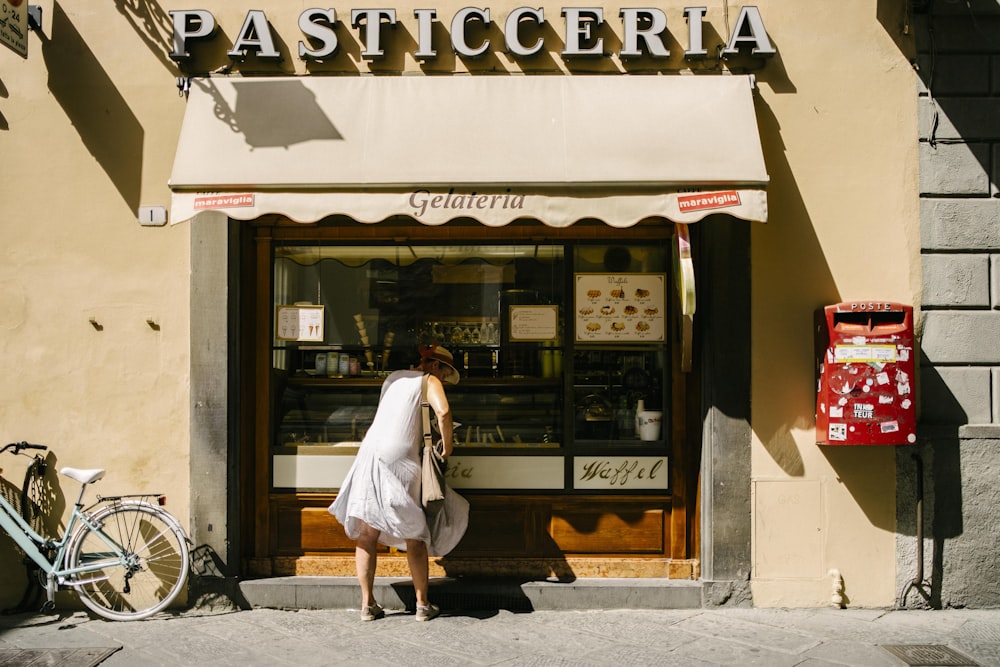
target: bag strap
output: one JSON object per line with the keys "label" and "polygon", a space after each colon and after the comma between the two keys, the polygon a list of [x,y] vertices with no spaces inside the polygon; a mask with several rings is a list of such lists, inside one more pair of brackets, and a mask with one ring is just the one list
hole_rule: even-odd
{"label": "bag strap", "polygon": [[427,399],[427,393],[428,375],[424,374],[422,379],[421,390],[421,405],[423,425],[423,437],[424,447],[433,447],[433,441],[431,432],[430,409],[429,403]]}

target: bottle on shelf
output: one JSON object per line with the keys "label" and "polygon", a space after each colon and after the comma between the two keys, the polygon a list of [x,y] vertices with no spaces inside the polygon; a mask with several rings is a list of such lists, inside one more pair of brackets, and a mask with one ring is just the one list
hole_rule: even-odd
{"label": "bottle on shelf", "polygon": [[639,433],[639,414],[645,411],[645,403],[644,399],[638,399],[637,402],[633,419],[633,433]]}
{"label": "bottle on shelf", "polygon": [[617,415],[618,438],[627,438],[634,437],[635,433],[635,422],[636,416],[629,404],[626,395],[620,398]]}

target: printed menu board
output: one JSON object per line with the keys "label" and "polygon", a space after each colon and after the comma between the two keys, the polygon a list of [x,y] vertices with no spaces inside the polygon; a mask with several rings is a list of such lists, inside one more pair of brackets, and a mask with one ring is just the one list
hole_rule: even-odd
{"label": "printed menu board", "polygon": [[511,341],[542,341],[555,340],[558,336],[558,306],[537,305],[529,306],[511,306],[509,328]]}
{"label": "printed menu board", "polygon": [[324,339],[324,307],[315,305],[307,306],[299,306],[280,305],[276,307],[275,326],[275,339],[281,341],[322,342]]}
{"label": "printed menu board", "polygon": [[580,273],[575,275],[575,298],[576,342],[665,342],[665,292],[666,274],[656,273],[636,273],[602,274]]}

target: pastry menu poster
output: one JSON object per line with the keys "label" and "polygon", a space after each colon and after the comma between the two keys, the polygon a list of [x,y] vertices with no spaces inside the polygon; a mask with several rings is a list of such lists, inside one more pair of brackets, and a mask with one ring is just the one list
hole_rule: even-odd
{"label": "pastry menu poster", "polygon": [[666,275],[657,273],[587,274],[575,274],[576,342],[665,342],[665,289]]}

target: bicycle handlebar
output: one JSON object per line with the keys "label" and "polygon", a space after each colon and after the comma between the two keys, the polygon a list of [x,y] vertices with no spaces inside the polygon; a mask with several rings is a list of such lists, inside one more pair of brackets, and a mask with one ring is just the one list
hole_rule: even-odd
{"label": "bicycle handlebar", "polygon": [[4,453],[13,450],[13,454],[18,454],[23,450],[29,449],[36,450],[47,450],[47,446],[43,445],[29,443],[25,441],[13,443],[8,444],[1,449],[0,448],[0,453]]}

